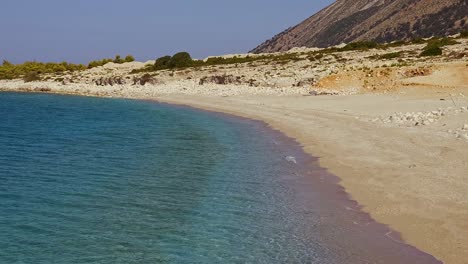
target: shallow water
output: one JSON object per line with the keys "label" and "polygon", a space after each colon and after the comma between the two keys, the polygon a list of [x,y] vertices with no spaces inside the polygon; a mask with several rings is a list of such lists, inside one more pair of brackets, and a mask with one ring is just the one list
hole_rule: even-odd
{"label": "shallow water", "polygon": [[433,257],[403,243],[385,227],[374,222],[353,203],[335,183],[337,179],[316,165],[316,160],[304,154],[294,142],[271,130],[261,123],[187,108],[141,101],[34,94],[0,93],[0,263],[434,263]]}

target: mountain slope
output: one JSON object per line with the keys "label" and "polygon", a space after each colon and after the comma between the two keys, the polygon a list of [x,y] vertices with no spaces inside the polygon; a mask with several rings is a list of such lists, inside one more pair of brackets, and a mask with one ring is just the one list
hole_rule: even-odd
{"label": "mountain slope", "polygon": [[389,42],[395,40],[406,40],[420,37],[443,36],[457,33],[468,29],[468,0],[337,0],[336,2],[299,24],[281,33],[252,50],[253,53],[285,51],[295,47],[324,47],[362,40],[375,40],[381,42]]}

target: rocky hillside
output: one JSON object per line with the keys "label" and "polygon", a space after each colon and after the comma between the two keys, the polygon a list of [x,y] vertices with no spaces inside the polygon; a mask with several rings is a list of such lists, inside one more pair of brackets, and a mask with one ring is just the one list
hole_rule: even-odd
{"label": "rocky hillside", "polygon": [[388,42],[396,40],[407,40],[421,37],[442,36],[451,35],[468,29],[468,0],[337,0],[336,2],[299,24],[279,34],[251,51],[255,53],[275,52],[288,50],[294,47],[324,47],[364,40],[374,40],[380,42]]}

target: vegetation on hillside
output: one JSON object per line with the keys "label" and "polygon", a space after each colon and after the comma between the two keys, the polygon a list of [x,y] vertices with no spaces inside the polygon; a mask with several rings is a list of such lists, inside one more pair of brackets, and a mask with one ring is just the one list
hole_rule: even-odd
{"label": "vegetation on hillside", "polygon": [[377,42],[371,41],[362,41],[358,42],[353,42],[348,44],[342,48],[341,47],[341,51],[345,51],[362,50],[366,50],[375,48],[379,47],[379,44]]}
{"label": "vegetation on hillside", "polygon": [[[201,60],[193,60],[188,52],[180,52],[171,57],[166,55],[157,59],[153,65],[148,65],[144,68],[132,71],[132,73],[147,72],[171,69],[181,69],[191,67],[213,66],[218,65],[240,64],[245,63],[250,63],[258,61],[265,61],[281,63],[286,63],[290,61],[295,61],[308,59],[311,60],[320,59],[322,54],[335,52],[359,50],[366,50],[380,47],[380,45],[374,42],[364,41],[366,42],[361,42],[351,43],[342,48],[334,48],[324,49],[319,51],[306,54],[292,53],[268,54],[247,56],[234,56],[229,58],[221,57],[211,57],[203,61]],[[306,55],[313,55],[312,57]]]}
{"label": "vegetation on hillside", "polygon": [[420,54],[420,56],[438,56],[443,54],[443,53],[442,49],[438,46],[427,46]]}
{"label": "vegetation on hillside", "polygon": [[12,79],[23,78],[23,80],[27,82],[40,80],[42,75],[47,74],[61,74],[67,72],[71,72],[80,71],[95,67],[101,66],[109,62],[120,63],[131,62],[135,60],[133,56],[129,55],[123,59],[118,55],[113,59],[105,59],[91,62],[86,66],[82,64],[74,64],[66,62],[55,63],[51,62],[47,63],[32,61],[28,61],[21,64],[12,64],[11,62],[4,60],[2,65],[0,67],[0,80],[5,79]]}
{"label": "vegetation on hillside", "polygon": [[121,64],[127,62],[131,62],[135,61],[135,58],[131,55],[127,55],[123,60],[120,55],[116,55],[114,59],[107,58],[105,59],[100,60],[92,61],[88,64],[88,68],[92,68],[105,65],[106,64],[110,62]]}
{"label": "vegetation on hillside", "polygon": [[237,64],[248,63],[265,60],[278,62],[283,61],[287,62],[290,61],[301,60],[297,58],[297,54],[292,53],[288,53],[276,55],[272,55],[268,54],[257,56],[235,56],[230,58],[218,57],[212,57],[205,60],[196,60],[192,59],[189,53],[185,52],[180,52],[172,56],[164,56],[157,59],[153,65],[148,65],[142,69],[134,70],[130,73],[149,72],[163,70],[180,69],[192,67],[212,66],[219,65]]}
{"label": "vegetation on hillside", "polygon": [[453,39],[449,38],[434,38],[428,41],[426,46],[421,53],[420,56],[438,56],[443,54],[441,47],[449,45],[454,45],[459,43]]}
{"label": "vegetation on hillside", "polygon": [[87,67],[81,64],[71,64],[66,62],[56,63],[46,63],[31,61],[20,64],[13,64],[8,61],[4,60],[2,65],[0,67],[0,79],[8,79],[25,78],[25,80],[31,80],[29,81],[37,80],[41,74],[46,74],[51,73],[57,74],[66,72],[70,72],[82,70],[85,70]]}
{"label": "vegetation on hillside", "polygon": [[[330,55],[331,56],[341,60],[347,60],[337,54],[341,52],[377,50],[385,50],[389,48],[415,44],[426,44],[419,56],[437,56],[443,53],[442,46],[458,44],[455,38],[445,37],[443,38],[419,39],[408,41],[398,41],[385,44],[381,44],[371,41],[363,41],[350,43],[342,47],[333,47],[322,49],[315,51],[303,51],[280,53],[255,54],[243,56],[223,57],[211,57],[205,60],[194,60],[188,52],[180,52],[172,56],[164,56],[156,59],[155,63],[133,71],[130,73],[151,72],[165,70],[171,70],[211,66],[245,64],[251,64],[257,62],[264,64],[286,64],[290,62],[305,60],[316,61],[329,60]],[[135,60],[133,56],[129,55],[124,58],[118,55],[113,59],[106,59],[91,61],[87,66],[80,64],[73,64],[65,62],[57,63],[27,62],[15,65],[5,60],[0,67],[0,79],[14,79],[21,78],[25,81],[34,81],[39,80],[46,74],[61,74],[85,70],[104,65],[111,62],[119,64],[127,62],[131,62]],[[368,57],[373,59],[384,60],[400,58],[404,52],[392,52],[387,54],[375,55]],[[462,32],[458,38],[465,38],[468,33]]]}
{"label": "vegetation on hillside", "polygon": [[[304,52],[276,53],[269,53],[256,55],[238,56],[234,56],[229,58],[221,57],[212,57],[205,60],[193,60],[188,52],[182,52],[178,53],[173,56],[164,56],[157,59],[153,65],[148,65],[141,69],[134,70],[130,73],[149,72],[164,70],[172,70],[193,67],[197,67],[223,65],[250,63],[261,61],[269,63],[285,64],[292,61],[306,60],[307,59],[311,61],[322,59],[326,55],[336,56],[335,53],[354,51],[366,51],[372,49],[384,50],[395,47],[414,44],[427,44],[426,50],[429,50],[423,54],[437,54],[439,49],[443,46],[456,44],[459,43],[452,38],[444,37],[446,38],[418,39],[407,41],[399,41],[383,44],[371,41],[363,41],[350,43],[342,47],[332,47],[316,51]],[[377,56],[373,56],[374,59],[394,59],[402,56],[402,52],[393,52]]]}
{"label": "vegetation on hillside", "polygon": [[398,58],[402,56],[402,53],[400,52],[394,52],[385,54],[379,56],[379,59],[391,59]]}

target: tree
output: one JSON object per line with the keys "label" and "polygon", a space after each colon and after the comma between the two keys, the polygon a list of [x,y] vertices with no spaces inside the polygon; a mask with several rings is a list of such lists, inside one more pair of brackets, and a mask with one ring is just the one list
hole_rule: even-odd
{"label": "tree", "polygon": [[165,56],[158,58],[155,62],[154,67],[156,70],[163,69],[167,69],[169,66],[169,62],[170,62],[172,57],[170,56]]}
{"label": "tree", "polygon": [[131,55],[127,55],[124,60],[126,62],[131,62],[135,61],[135,58]]}
{"label": "tree", "polygon": [[23,76],[23,81],[26,82],[40,81],[41,79],[38,72],[34,71],[33,71],[26,73],[24,77]]}
{"label": "tree", "polygon": [[428,46],[421,52],[420,56],[438,56],[443,54],[443,52],[441,48],[437,46]]}
{"label": "tree", "polygon": [[120,55],[116,55],[114,61],[112,62],[119,64],[123,63],[123,60],[122,60]]}
{"label": "tree", "polygon": [[191,65],[193,62],[193,61],[189,53],[185,52],[179,52],[173,56],[169,62],[169,68],[179,68],[191,66]]}

